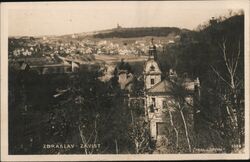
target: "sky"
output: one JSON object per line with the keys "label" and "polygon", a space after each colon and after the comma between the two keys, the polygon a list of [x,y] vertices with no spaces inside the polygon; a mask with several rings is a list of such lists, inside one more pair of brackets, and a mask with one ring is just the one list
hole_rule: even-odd
{"label": "sky", "polygon": [[119,1],[111,1],[107,2],[98,1],[86,2],[50,2],[38,3],[34,2],[18,3],[14,3],[4,4],[8,12],[8,30],[9,36],[30,36],[53,35],[59,35],[95,31],[99,30],[115,28],[118,23],[123,27],[177,27],[191,29],[195,29],[198,25],[207,21],[212,17],[216,17],[226,15],[229,9],[237,10],[241,8],[242,4],[229,1],[212,1],[208,2],[204,1],[193,1],[187,2],[181,1],[127,1],[123,2]]}

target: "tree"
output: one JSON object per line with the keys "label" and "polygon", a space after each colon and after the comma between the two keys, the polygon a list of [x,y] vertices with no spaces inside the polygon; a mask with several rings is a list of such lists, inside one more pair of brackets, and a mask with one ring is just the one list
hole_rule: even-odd
{"label": "tree", "polygon": [[212,24],[206,29],[204,31],[211,39],[210,45],[213,50],[213,54],[210,55],[215,59],[209,62],[208,74],[212,77],[206,79],[211,83],[210,85],[205,83],[204,86],[211,88],[208,92],[211,95],[215,95],[217,98],[217,103],[212,103],[218,108],[221,115],[220,118],[214,125],[223,138],[224,140],[224,146],[227,152],[230,152],[234,150],[233,145],[240,145],[241,148],[244,143],[244,49],[244,15],[241,13],[232,15],[232,11],[231,14],[223,19],[218,19],[216,24]]}
{"label": "tree", "polygon": [[153,148],[150,148],[150,141],[149,126],[145,119],[144,109],[144,105],[141,103],[144,103],[144,100],[140,98],[135,98],[131,100],[130,99],[128,108],[130,109],[131,121],[130,125],[129,123],[129,128],[128,133],[135,147],[135,153],[138,154],[148,152]]}
{"label": "tree", "polygon": [[207,22],[200,30],[192,33],[190,37],[193,37],[190,42],[181,41],[175,45],[168,48],[167,53],[171,61],[168,65],[176,67],[177,74],[182,74],[186,72],[193,78],[199,77],[201,84],[201,98],[200,111],[197,115],[197,124],[199,128],[197,132],[198,141],[197,146],[208,147],[220,147],[225,148],[229,152],[233,151],[232,147],[236,144],[243,146],[244,142],[244,49],[244,15],[241,11],[235,14],[231,12],[231,15],[224,17],[213,18],[212,20]]}
{"label": "tree", "polygon": [[[183,132],[183,130],[180,130],[178,131],[176,126],[173,124],[176,123],[179,125],[181,124],[177,122],[181,122],[182,123],[180,128],[184,130],[185,137],[188,148],[188,152],[192,152],[192,148],[190,138],[190,132],[189,134],[190,128],[190,124],[187,122],[191,120],[190,119],[188,120],[191,109],[192,111],[193,106],[192,99],[192,92],[186,89],[185,81],[181,79],[179,79],[179,80],[175,82],[171,82],[172,84],[169,101],[168,100],[167,104],[170,120],[171,126],[172,126],[175,132],[176,136],[176,148],[180,147],[179,146],[179,133],[182,132]],[[181,121],[176,118],[174,119],[176,120],[174,123],[172,116],[172,112],[170,111],[177,111],[180,115]],[[173,109],[175,110],[170,110]]]}
{"label": "tree", "polygon": [[130,126],[129,132],[129,136],[132,140],[135,146],[135,153],[137,154],[144,153],[149,151],[149,147],[150,139],[148,126],[144,119],[140,119],[142,120],[133,121]]}
{"label": "tree", "polygon": [[174,141],[175,145],[173,150],[175,151],[173,152],[178,152],[179,144],[179,132],[176,125],[175,126],[175,122],[174,122],[172,113],[173,109],[172,111],[171,108],[170,108],[173,103],[172,104],[170,100],[170,106],[169,104],[165,105],[164,104],[164,108],[166,107],[168,108],[167,112],[168,111],[170,123],[171,123],[171,127],[173,128],[175,135],[175,139]]}
{"label": "tree", "polygon": [[229,52],[227,48],[227,41],[225,38],[219,45],[220,47],[225,66],[226,66],[226,74],[222,74],[221,75],[222,71],[217,69],[212,65],[211,64],[211,68],[221,82],[223,82],[225,85],[226,90],[219,93],[218,94],[221,100],[224,104],[224,107],[226,111],[226,114],[229,118],[230,122],[230,126],[232,129],[232,133],[236,136],[237,140],[237,143],[242,146],[243,143],[242,138],[242,124],[241,119],[244,118],[242,111],[243,111],[241,106],[242,98],[241,94],[240,89],[242,89],[243,80],[238,76],[237,71],[239,60],[241,54],[241,50],[240,41],[239,39],[238,46],[238,50],[236,53],[232,53],[230,58]]}

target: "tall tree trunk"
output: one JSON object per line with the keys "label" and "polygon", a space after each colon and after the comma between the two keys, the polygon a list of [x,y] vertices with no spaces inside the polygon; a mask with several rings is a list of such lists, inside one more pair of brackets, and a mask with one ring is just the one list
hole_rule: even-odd
{"label": "tall tree trunk", "polygon": [[237,102],[236,112],[237,120],[238,130],[237,130],[239,138],[239,142],[240,148],[242,148],[244,144],[244,129],[243,131],[244,127],[244,123],[243,125],[244,121],[244,118],[242,116],[242,109],[240,105],[241,104]]}
{"label": "tall tree trunk", "polygon": [[178,144],[179,142],[178,131],[174,125],[171,112],[172,111],[168,110],[170,118],[171,125],[173,128],[175,132],[176,136],[176,148],[180,147],[179,146]]}
{"label": "tall tree trunk", "polygon": [[240,148],[241,148],[243,143],[242,140],[242,117],[243,119],[241,112],[241,108],[240,104],[237,99],[237,94],[235,89],[233,92],[233,104],[234,108],[236,111],[231,113],[235,114],[234,115],[236,129],[235,131],[237,135],[237,143]]}
{"label": "tall tree trunk", "polygon": [[[80,127],[80,125],[78,126],[79,130],[81,139],[83,144],[86,144],[86,140]],[[88,153],[87,147],[84,147],[85,154],[89,154]]]}
{"label": "tall tree trunk", "polygon": [[139,152],[139,142],[135,139],[136,150],[136,154],[140,153]]}
{"label": "tall tree trunk", "polygon": [[189,152],[192,152],[192,150],[189,137],[187,126],[184,115],[182,110],[180,108],[180,112],[184,126],[186,138],[188,144]]}
{"label": "tall tree trunk", "polygon": [[116,152],[116,154],[119,154],[118,144],[117,143],[117,139],[115,139]]}

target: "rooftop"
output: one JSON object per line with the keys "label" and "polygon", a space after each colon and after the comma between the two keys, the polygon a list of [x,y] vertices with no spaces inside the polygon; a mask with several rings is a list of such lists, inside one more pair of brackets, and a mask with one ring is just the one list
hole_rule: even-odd
{"label": "rooftop", "polygon": [[[169,81],[165,79],[164,80],[158,83],[149,89],[147,91],[148,94],[162,94],[171,93],[173,90],[173,84]],[[189,93],[194,91],[194,81],[193,81],[189,79],[185,79],[183,83],[182,84],[188,92]]]}
{"label": "rooftop", "polygon": [[172,86],[170,82],[166,80],[164,80],[160,82],[155,85],[148,90],[147,93],[151,94],[160,93],[167,93],[171,92]]}

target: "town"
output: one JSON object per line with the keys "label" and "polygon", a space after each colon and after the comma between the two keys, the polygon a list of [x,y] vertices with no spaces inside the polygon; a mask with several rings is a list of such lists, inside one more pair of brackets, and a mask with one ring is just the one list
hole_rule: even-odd
{"label": "town", "polygon": [[[222,20],[213,18],[204,26],[195,31],[184,29],[166,27],[144,28],[124,28],[118,24],[115,28],[98,32],[57,36],[27,37],[9,37],[8,61],[9,65],[9,154],[16,154],[154,154],[179,153],[220,153],[239,152],[244,146],[244,117],[244,69],[244,56],[241,52],[236,56],[232,55],[232,61],[238,61],[228,68],[234,71],[231,81],[227,77],[223,64],[223,60],[213,54],[222,52],[213,42],[221,39],[219,34],[225,27],[225,33],[230,35],[230,39],[236,46],[227,47],[227,43],[220,46],[226,48],[243,48],[242,43],[238,46],[235,40],[243,42],[242,38],[236,39],[224,23],[239,26],[245,15],[237,14]],[[242,26],[238,28],[237,34],[243,34]],[[43,146],[59,146],[44,150]],[[87,146],[99,146],[95,148],[89,147],[72,147],[70,146]],[[225,82],[229,82],[230,88],[226,88]],[[65,143],[68,147],[62,147]],[[233,81],[238,82],[237,86]]]}

